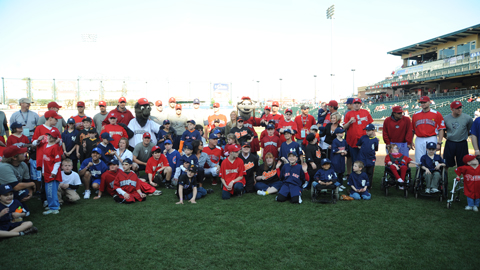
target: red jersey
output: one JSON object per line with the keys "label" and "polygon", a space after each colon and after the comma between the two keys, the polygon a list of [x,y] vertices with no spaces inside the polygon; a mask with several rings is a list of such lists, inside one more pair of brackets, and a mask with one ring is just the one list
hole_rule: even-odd
{"label": "red jersey", "polygon": [[394,120],[393,117],[389,117],[384,120],[383,127],[383,138],[384,142],[388,145],[393,142],[402,143],[406,143],[411,146],[413,138],[412,126],[410,118],[405,116],[401,116],[403,117],[399,120]]}
{"label": "red jersey", "polygon": [[464,193],[468,198],[475,199],[480,199],[480,166],[476,166],[478,167],[476,169],[469,165],[463,165],[465,166],[458,167],[455,171],[455,173],[459,176],[463,174],[464,178]]}
{"label": "red jersey", "polygon": [[[43,147],[43,156],[42,160],[43,160],[42,170],[45,182],[47,183],[56,180],[54,181],[62,182],[61,167],[60,165],[56,171],[54,171],[55,163],[62,161],[63,149],[57,144],[51,145],[45,144]],[[51,178],[51,174],[56,174],[55,178]]]}
{"label": "red jersey", "polygon": [[[77,116],[72,116],[69,118],[73,118],[75,121],[75,125],[78,130],[82,130],[84,129],[83,124],[83,119],[87,118],[89,116],[84,115],[84,116],[75,115]],[[91,126],[94,127],[95,127],[95,124],[92,120]]]}
{"label": "red jersey", "polygon": [[[207,154],[212,162],[216,164],[219,164],[221,157],[224,155],[223,150],[221,147],[217,146],[216,147],[212,149],[208,147],[208,144],[207,146],[203,148],[203,152]],[[210,168],[210,167],[206,161],[204,167],[206,168]]]}
{"label": "red jersey", "polygon": [[128,172],[130,173],[125,173],[124,171],[120,170],[118,170],[114,182],[114,188],[115,190],[119,188],[126,192],[130,194],[134,194],[134,193],[138,194],[137,190],[140,190],[140,185],[136,182],[140,181],[137,176],[133,171]]}
{"label": "red jersey", "polygon": [[328,112],[326,116],[325,115],[325,120],[324,120],[323,124],[324,128],[328,123],[331,123],[331,112]]}
{"label": "red jersey", "polygon": [[[268,136],[268,132],[266,128],[265,130],[262,131],[260,137],[260,141],[266,136]],[[280,133],[276,130],[274,132],[274,136],[280,137]]]}
{"label": "red jersey", "polygon": [[[117,124],[123,123],[124,124],[128,126],[128,125],[130,122],[134,117],[132,113],[127,109],[126,110],[122,112],[123,111],[118,110],[118,105],[117,108],[116,108],[109,112],[110,116],[113,114],[114,114],[117,119]],[[107,117],[102,121],[102,125],[105,125],[110,124],[109,119],[109,117]]]}
{"label": "red jersey", "polygon": [[261,121],[262,119],[265,123],[269,123],[267,122],[272,119],[272,114],[269,113],[268,115],[266,114],[265,114],[261,117]]}
{"label": "red jersey", "polygon": [[148,159],[147,164],[145,169],[145,173],[155,175],[159,169],[160,169],[163,167],[169,166],[168,160],[167,159],[164,154],[161,154],[158,160],[156,160],[153,156]]}
{"label": "red jersey", "polygon": [[209,116],[208,117],[208,131],[212,130],[215,126],[214,122],[216,118],[220,120],[219,127],[225,127],[228,121],[225,115],[221,114],[214,114]]}
{"label": "red jersey", "polygon": [[112,145],[116,148],[118,148],[118,146],[119,142],[122,137],[128,138],[127,132],[126,131],[123,127],[118,125],[113,125],[109,124],[104,126],[103,125],[101,134],[108,132],[111,138],[112,136],[113,140],[112,142],[111,140]]}
{"label": "red jersey", "polygon": [[114,188],[114,181],[117,175],[119,170],[115,171],[115,172],[108,170],[101,175],[101,183],[99,189],[102,193],[106,192],[112,196],[113,196],[118,193],[116,191]]}
{"label": "red jersey", "polygon": [[[295,132],[296,135],[298,132],[298,130],[296,122],[293,120],[288,121],[286,120],[281,120],[277,127],[278,129],[282,129],[283,128],[284,130],[289,129]],[[283,133],[280,134],[280,139],[281,143],[285,142],[286,140]],[[295,135],[293,135],[292,138],[293,141],[295,141]]]}
{"label": "red jersey", "polygon": [[368,111],[363,109],[356,111],[352,110],[347,113],[344,118],[344,125],[349,122],[352,117],[355,118],[355,122],[352,123],[347,130],[348,134],[346,137],[347,144],[351,147],[358,148],[357,141],[364,135],[366,135],[366,131],[364,129],[367,125],[373,122],[373,119]]}
{"label": "red jersey", "polygon": [[12,145],[16,145],[22,147],[24,147],[25,144],[29,144],[30,143],[28,137],[22,134],[20,137],[14,136],[16,135],[11,134],[7,139],[6,147],[7,145],[7,147]]}
{"label": "red jersey", "polygon": [[[221,165],[219,176],[225,181],[226,185],[227,185],[233,180],[241,176],[242,176],[242,178],[239,182],[245,185],[246,183],[244,175],[246,174],[245,171],[245,166],[243,160],[240,158],[236,158],[233,163],[228,159],[224,160]],[[232,190],[228,191],[225,186],[223,186],[223,190],[229,192],[233,195],[234,191],[232,187]]]}
{"label": "red jersey", "polygon": [[[402,155],[401,153],[389,153],[391,154],[387,154],[385,158],[385,165],[387,165],[390,161],[395,164],[400,166],[404,166],[409,164],[412,160],[412,159],[404,155],[402,159],[399,159],[403,156]],[[391,160],[390,155],[392,156],[394,160]]]}
{"label": "red jersey", "polygon": [[32,137],[32,142],[36,140],[42,135],[44,135],[44,137],[42,141],[37,145],[37,153],[36,157],[37,163],[37,168],[41,168],[42,167],[43,153],[43,146],[47,144],[48,142],[48,136],[45,134],[48,133],[53,129],[54,129],[59,133],[57,134],[61,134],[56,127],[50,127],[50,128],[45,125],[40,125],[35,128],[35,131]]}
{"label": "red jersey", "polygon": [[263,157],[262,157],[265,161],[265,157],[266,153],[272,153],[275,159],[278,159],[278,150],[281,145],[281,142],[279,137],[277,136],[268,136],[268,135],[261,139],[261,146],[263,149]]}
{"label": "red jersey", "polygon": [[284,116],[282,114],[278,113],[276,114],[270,114],[271,116],[271,120],[272,118],[275,122],[275,126],[276,130],[278,127],[278,123],[279,125],[280,121],[284,120]]}
{"label": "red jersey", "polygon": [[301,140],[305,138],[309,131],[311,126],[316,124],[315,118],[311,115],[307,115],[306,117],[302,115],[300,115],[295,118],[295,122],[297,126],[298,131],[295,135],[295,136],[297,140]]}
{"label": "red jersey", "polygon": [[254,128],[256,126],[260,126],[261,118],[251,117],[249,119],[244,121],[244,127],[246,127],[250,129],[253,132],[254,136],[254,137],[251,143],[250,142],[251,148],[251,152],[254,153],[255,153],[260,150],[259,140],[258,139],[258,135]]}
{"label": "red jersey", "polygon": [[430,109],[428,112],[424,112],[421,110],[415,113],[412,118],[413,130],[417,137],[427,137],[436,136],[439,130],[446,128],[443,117],[440,113],[434,110]]}

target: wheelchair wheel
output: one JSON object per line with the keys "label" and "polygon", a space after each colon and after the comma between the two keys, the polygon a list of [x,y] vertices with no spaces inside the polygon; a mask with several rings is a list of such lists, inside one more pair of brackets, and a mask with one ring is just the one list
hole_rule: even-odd
{"label": "wheelchair wheel", "polygon": [[443,194],[439,196],[439,201],[442,202],[443,200]]}
{"label": "wheelchair wheel", "polygon": [[388,197],[388,188],[385,188],[384,192],[386,197],[387,195]]}
{"label": "wheelchair wheel", "polygon": [[452,203],[451,202],[447,202],[447,209],[450,209],[452,205]]}
{"label": "wheelchair wheel", "polygon": [[386,181],[386,177],[385,176],[383,177],[382,178],[381,190],[383,191],[387,188],[385,187]]}
{"label": "wheelchair wheel", "polygon": [[406,187],[404,187],[404,197],[407,198],[408,198],[408,188]]}
{"label": "wheelchair wheel", "polygon": [[312,202],[316,202],[315,193],[315,191],[313,185],[311,185],[311,200]]}

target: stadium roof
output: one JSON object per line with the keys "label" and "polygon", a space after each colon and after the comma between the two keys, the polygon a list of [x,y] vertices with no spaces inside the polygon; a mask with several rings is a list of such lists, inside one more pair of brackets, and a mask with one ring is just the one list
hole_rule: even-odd
{"label": "stadium roof", "polygon": [[463,38],[470,35],[476,34],[480,34],[480,24],[478,24],[473,26],[447,34],[434,38],[415,44],[411,45],[395,50],[387,52],[389,54],[399,56],[413,52],[417,50],[429,48],[429,47],[443,43],[446,43],[450,41],[455,41],[458,39]]}

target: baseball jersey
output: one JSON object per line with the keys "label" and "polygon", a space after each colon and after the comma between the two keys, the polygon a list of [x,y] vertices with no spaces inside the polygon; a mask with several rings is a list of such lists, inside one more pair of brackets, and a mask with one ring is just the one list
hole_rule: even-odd
{"label": "baseball jersey", "polygon": [[15,199],[13,199],[11,203],[7,205],[5,205],[2,203],[0,203],[0,211],[2,211],[6,208],[10,209],[9,210],[7,214],[0,216],[0,230],[4,231],[8,231],[20,225],[21,225],[22,222],[12,222],[12,218],[10,213],[15,212],[15,211],[19,206],[23,209],[25,209],[24,205],[19,201]]}
{"label": "baseball jersey", "polygon": [[91,180],[96,180],[101,179],[101,175],[108,170],[108,168],[106,164],[101,160],[98,160],[98,163],[94,163],[92,160],[92,158],[87,158],[81,163],[80,170],[86,169],[85,168],[91,161],[93,165],[87,169],[90,171],[92,178]]}
{"label": "baseball jersey", "polygon": [[96,146],[102,151],[101,160],[106,164],[110,163],[109,162],[115,158],[116,149],[114,147],[111,143],[109,143],[106,145],[105,145],[102,143],[104,142],[100,143]]}
{"label": "baseball jersey", "polygon": [[167,152],[165,155],[167,159],[169,165],[172,169],[172,172],[175,173],[177,168],[178,167],[183,164],[180,163],[181,156],[179,152],[177,150],[173,149],[174,150],[170,153]]}
{"label": "baseball jersey", "polygon": [[245,188],[247,192],[251,192],[254,191],[255,173],[257,170],[259,160],[258,156],[250,154],[246,157],[245,158],[242,152],[239,156],[239,158],[243,161],[245,169],[245,176],[244,176],[246,183]]}
{"label": "baseball jersey", "polygon": [[330,159],[332,163],[332,167],[333,167],[336,173],[344,173],[345,171],[345,155],[338,154],[338,152],[342,150],[347,150],[348,152],[348,146],[346,140],[339,141],[336,137],[332,143],[331,148],[331,152]]}
{"label": "baseball jersey", "polygon": [[[228,187],[229,183],[239,177],[243,177],[242,178],[239,182],[243,184],[244,185],[246,184],[245,177],[245,167],[244,163],[241,158],[237,158],[232,162],[230,159],[226,159],[226,160],[222,162],[220,170],[219,175],[225,182]],[[228,192],[232,194],[234,193],[234,189],[232,188],[229,192],[225,186],[223,186],[223,190]]]}
{"label": "baseball jersey", "polygon": [[[267,129],[266,129],[262,131],[260,135],[260,141],[266,136],[268,136],[268,132]],[[274,132],[273,136],[275,136],[280,137],[280,133],[276,130],[274,130]]]}
{"label": "baseball jersey", "polygon": [[412,159],[400,153],[389,153],[385,158],[385,162],[386,166],[389,162],[393,162],[391,163],[401,166],[405,166],[409,164],[412,160]]}
{"label": "baseball jersey", "polygon": [[330,182],[331,180],[333,184],[334,183],[337,182],[337,175],[332,167],[331,167],[327,170],[323,170],[325,169],[321,168],[315,173],[314,177],[314,181]]}
{"label": "baseball jersey", "polygon": [[284,120],[284,116],[282,114],[278,113],[276,114],[270,114],[271,116],[271,120],[272,118],[275,122],[275,126],[276,130],[278,128],[278,124],[283,120]]}
{"label": "baseball jersey", "polygon": [[[347,184],[349,186],[354,186],[357,190],[365,188],[363,187],[368,187],[370,184],[368,175],[364,172],[363,171],[360,175],[354,172],[352,172],[349,176]],[[366,191],[361,193],[363,195],[368,195],[369,193],[367,189]],[[352,189],[350,189],[350,194],[353,194],[357,192]]]}
{"label": "baseball jersey", "polygon": [[116,148],[118,148],[118,146],[119,142],[122,137],[128,138],[128,136],[126,130],[122,127],[118,125],[114,125],[108,124],[109,125],[105,125],[102,127],[102,131],[100,135],[104,133],[108,133],[113,140],[113,141],[109,142]]}
{"label": "baseball jersey", "polygon": [[369,136],[365,135],[364,134],[357,142],[357,146],[361,147],[359,156],[359,160],[363,162],[365,166],[374,166],[375,164],[376,159],[375,152],[378,151],[378,146],[379,142],[377,138],[376,137],[370,138]]}
{"label": "baseball jersey", "polygon": [[477,166],[477,168],[473,168],[472,166],[468,165],[463,165],[465,166],[458,167],[455,171],[455,173],[459,176],[463,174],[464,178],[464,193],[468,198],[475,199],[480,199],[480,166]]}
{"label": "baseball jersey", "polygon": [[373,119],[368,111],[363,109],[356,111],[352,110],[347,113],[344,118],[344,126],[352,117],[356,120],[349,126],[348,130],[348,135],[346,138],[347,143],[350,147],[357,148],[357,141],[364,135],[366,135],[366,131],[364,129],[367,125],[373,122]]}
{"label": "baseball jersey", "polygon": [[224,127],[228,121],[225,115],[221,114],[215,114],[208,116],[208,123],[209,131],[213,129],[215,127],[214,122],[217,119],[219,119],[220,123],[219,122],[219,127]]}
{"label": "baseball jersey", "polygon": [[156,174],[157,171],[163,167],[168,166],[169,166],[169,164],[167,158],[162,154],[160,154],[160,158],[157,160],[152,156],[147,162],[146,168],[145,171],[148,174]]}
{"label": "baseball jersey", "polygon": [[443,117],[440,113],[435,110],[431,109],[428,112],[424,112],[421,110],[415,113],[412,118],[413,131],[417,137],[427,137],[436,136],[441,129],[446,129]]}
{"label": "baseball jersey", "polygon": [[[70,152],[75,146],[80,144],[80,133],[78,130],[74,129],[74,130],[70,132],[67,127],[63,133],[62,134],[62,141],[65,146],[65,148],[66,152]],[[73,151],[71,155],[67,157],[73,160],[77,160],[77,158],[76,151]]]}
{"label": "baseball jersey", "polygon": [[112,196],[113,196],[117,193],[115,189],[114,188],[114,182],[117,175],[118,173],[118,169],[117,171],[113,171],[109,170],[107,171],[101,175],[101,183],[99,189],[102,193],[106,192]]}
{"label": "baseball jersey", "polygon": [[29,144],[30,143],[28,137],[22,134],[20,135],[22,136],[18,137],[16,135],[10,134],[12,135],[8,136],[6,145],[7,147],[13,145],[19,146],[20,147],[24,147],[25,144]]}
{"label": "baseball jersey", "polygon": [[[43,160],[42,171],[45,183],[52,182],[50,181],[55,181],[62,182],[62,176],[60,168],[60,164],[56,169],[54,164],[61,163],[62,159],[63,151],[61,147],[57,144],[49,145],[45,144],[43,148]],[[55,174],[55,177],[51,177],[52,174]]]}
{"label": "baseball jersey", "polygon": [[432,172],[435,171],[435,168],[438,164],[445,163],[444,159],[442,159],[440,155],[434,154],[434,157],[432,158],[427,155],[429,154],[426,154],[422,156],[420,160],[421,166],[423,166],[427,168]]}
{"label": "baseball jersey", "polygon": [[293,141],[289,144],[287,144],[287,142],[282,143],[280,150],[280,154],[279,158],[284,157],[288,160],[288,155],[290,152],[294,152],[297,156],[298,157],[300,157],[300,155],[303,155],[302,149],[300,145],[296,142]]}
{"label": "baseball jersey", "polygon": [[297,131],[298,131],[295,135],[296,139],[299,140],[305,138],[309,131],[311,126],[316,124],[315,121],[314,117],[311,115],[307,115],[306,117],[302,115],[300,115],[295,118],[295,122],[297,127]]}
{"label": "baseball jersey", "polygon": [[[283,120],[281,120],[278,125],[277,128],[278,130],[283,128],[284,130],[288,129],[292,131],[294,133],[292,136],[292,140],[296,139],[295,138],[295,134],[299,133],[298,132],[298,128],[296,122],[293,120],[289,121]],[[283,133],[280,134],[280,139],[282,143],[286,141],[286,140]]]}
{"label": "baseball jersey", "polygon": [[318,111],[317,118],[317,124],[319,124],[323,125],[324,122],[326,118],[326,116],[328,112],[328,109],[326,112],[324,109],[320,108]]}
{"label": "baseball jersey", "polygon": [[282,182],[292,184],[298,186],[302,186],[305,181],[308,181],[308,174],[305,174],[300,164],[291,165],[288,163],[282,167],[280,174],[280,178],[284,181]]}
{"label": "baseball jersey", "polygon": [[[194,176],[191,178],[189,178],[187,174],[183,174],[179,177],[178,182],[178,186],[182,186],[183,188],[183,195],[184,197],[193,192],[193,188],[196,187],[197,187],[197,181],[196,176]],[[177,193],[177,198],[179,195],[177,191]]]}
{"label": "baseball jersey", "polygon": [[257,180],[257,182],[261,182],[266,184],[270,184],[280,181],[279,175],[280,173],[280,169],[276,169],[275,163],[270,167],[266,169],[265,168],[264,164],[263,164],[259,166],[258,167],[257,174],[255,175],[260,176],[262,176],[266,179],[262,180]]}
{"label": "baseball jersey", "polygon": [[252,139],[254,135],[252,131],[248,128],[244,126],[241,129],[237,127],[233,127],[230,132],[230,134],[234,134],[238,141],[240,145],[247,141],[247,136],[250,135]]}
{"label": "baseball jersey", "polygon": [[157,143],[157,139],[155,135],[159,132],[160,128],[160,126],[152,120],[148,119],[144,127],[140,126],[136,119],[132,119],[128,125],[128,128],[134,132],[134,136],[129,140],[129,143],[131,147],[135,147],[137,144],[142,142],[143,140],[143,134],[147,132],[151,134],[151,141],[155,146]]}
{"label": "baseball jersey", "polygon": [[318,144],[308,144],[305,148],[305,157],[309,171],[313,169],[310,163],[313,162],[317,167],[318,169],[320,166],[321,154],[321,150]]}
{"label": "baseball jersey", "polygon": [[[116,150],[117,154],[122,161],[128,158],[133,161],[133,154],[130,150],[126,149],[122,152],[120,152],[120,149],[118,149]],[[123,171],[123,166],[119,166],[119,169]],[[115,155],[114,159],[118,160],[116,156]]]}
{"label": "baseball jersey", "polygon": [[[80,141],[82,141],[86,138],[89,138],[89,133],[88,131],[95,128],[91,127],[87,129],[85,128],[84,128],[81,130],[79,130],[80,134]],[[100,140],[100,138],[97,132],[95,135],[96,138]]]}
{"label": "baseball jersey", "polygon": [[409,117],[404,116],[399,120],[395,120],[393,116],[392,116],[385,119],[383,125],[383,138],[384,142],[388,145],[392,143],[406,143],[411,146],[413,138],[412,125],[411,121]]}
{"label": "baseball jersey", "polygon": [[[75,127],[80,130],[84,129],[83,124],[83,119],[87,118],[89,116],[84,115],[84,116],[75,115],[77,116],[72,116],[69,118],[73,118],[75,121]],[[92,123],[92,127],[95,127],[95,123],[93,121]]]}
{"label": "baseball jersey", "polygon": [[328,111],[323,122],[323,124],[324,128],[327,124],[331,123],[331,113],[332,112]]}
{"label": "baseball jersey", "polygon": [[280,138],[277,136],[268,136],[268,135],[261,139],[261,146],[263,149],[263,159],[265,159],[266,152],[267,153],[272,153],[275,159],[278,159],[278,153],[279,155],[278,149],[279,149],[281,145]]}
{"label": "baseball jersey", "polygon": [[194,129],[195,130],[185,130],[182,135],[181,140],[182,141],[184,141],[184,144],[193,144],[191,143],[195,140],[201,140],[201,136],[198,130]]}
{"label": "baseball jersey", "polygon": [[180,165],[183,165],[185,163],[198,165],[198,160],[197,156],[192,154],[189,156],[188,156],[184,154],[184,155],[181,156],[180,161]]}
{"label": "baseball jersey", "polygon": [[[109,112],[109,115],[112,115],[112,113],[116,116],[117,120],[117,124],[122,123],[128,126],[131,120],[135,118],[134,117],[132,113],[127,109],[126,110],[122,112],[123,111],[118,110],[118,105],[117,108],[116,108]],[[105,118],[102,123],[104,125],[106,125],[110,123],[108,119],[109,118]]]}
{"label": "baseball jersey", "polygon": [[[223,155],[223,150],[221,147],[217,146],[216,147],[212,149],[207,146],[203,148],[203,152],[207,154],[212,162],[216,164],[219,164],[220,160]],[[206,164],[205,162],[205,168],[210,168],[210,167],[207,162]]]}
{"label": "baseball jersey", "polygon": [[37,126],[34,133],[32,137],[32,142],[36,140],[41,136],[44,135],[44,136],[43,140],[38,143],[40,144],[37,144],[37,148],[36,152],[37,152],[36,158],[37,162],[37,168],[41,168],[42,166],[43,153],[44,147],[42,147],[48,143],[48,136],[45,134],[48,133],[53,129],[55,129],[58,134],[61,134],[56,127],[49,127],[45,125],[40,125],[42,126]]}
{"label": "baseball jersey", "polygon": [[134,195],[134,193],[139,193],[136,191],[140,189],[140,184],[139,186],[138,181],[140,181],[137,176],[134,172],[130,171],[126,173],[123,171],[117,171],[117,175],[114,181],[114,188],[115,190],[119,188],[126,192],[127,193]]}
{"label": "baseball jersey", "polygon": [[256,126],[260,126],[261,119],[260,118],[250,117],[249,119],[244,121],[244,127],[247,127],[253,134],[253,139],[251,143],[250,142],[251,148],[251,152],[254,153],[255,153],[260,150],[259,140],[258,139],[258,135],[254,127]]}
{"label": "baseball jersey", "polygon": [[99,144],[99,139],[96,138],[92,139],[88,137],[83,140],[81,145],[80,146],[80,153],[81,157],[80,160],[82,161],[90,157],[91,157],[92,150]]}

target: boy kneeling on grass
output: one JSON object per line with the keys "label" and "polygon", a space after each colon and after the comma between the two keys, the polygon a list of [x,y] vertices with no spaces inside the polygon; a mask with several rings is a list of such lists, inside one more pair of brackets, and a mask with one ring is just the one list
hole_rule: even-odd
{"label": "boy kneeling on grass", "polygon": [[292,148],[292,151],[288,153],[288,163],[283,166],[281,170],[280,177],[283,182],[283,184],[279,191],[275,201],[281,202],[285,202],[289,197],[291,203],[302,203],[301,194],[302,190],[308,186],[309,176],[307,172],[307,164],[302,164],[304,165],[297,164],[297,153]]}
{"label": "boy kneeling on grass", "polygon": [[199,199],[207,195],[207,191],[201,187],[197,188],[197,183],[196,174],[198,169],[198,165],[192,164],[187,168],[187,173],[181,175],[178,182],[178,186],[177,195],[180,201],[175,204],[183,204],[183,199],[188,199],[192,203],[196,204],[196,199]]}
{"label": "boy kneeling on grass", "polygon": [[460,181],[460,175],[463,175],[464,179],[464,193],[467,198],[467,202],[468,204],[465,208],[465,210],[472,210],[478,213],[480,202],[480,171],[479,162],[474,155],[467,155],[463,157],[463,161],[466,165],[456,168],[455,172],[457,175],[456,181]]}
{"label": "boy kneeling on grass", "polygon": [[356,200],[364,199],[365,200],[370,200],[372,195],[368,192],[367,188],[369,185],[369,179],[368,175],[364,172],[362,172],[364,165],[362,161],[356,161],[353,165],[353,173],[350,174],[347,185],[351,186],[350,196]]}
{"label": "boy kneeling on grass", "polygon": [[219,175],[223,186],[222,199],[230,199],[232,195],[242,196],[244,192],[244,188],[246,183],[245,177],[245,168],[244,163],[241,158],[237,157],[239,156],[240,146],[237,144],[226,145],[226,150],[229,154],[228,158],[222,162]]}
{"label": "boy kneeling on grass", "polygon": [[62,178],[62,182],[59,186],[57,193],[58,198],[61,205],[63,202],[62,196],[65,195],[68,202],[75,202],[81,199],[76,190],[77,190],[82,183],[78,174],[73,171],[73,161],[68,158],[62,161],[62,170],[61,174]]}
{"label": "boy kneeling on grass", "polygon": [[10,237],[21,236],[29,234],[37,233],[38,229],[35,227],[33,227],[33,223],[30,221],[23,222],[23,217],[28,216],[30,212],[26,212],[21,202],[13,198],[13,187],[8,184],[5,185],[0,185],[0,238],[6,237]]}

